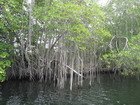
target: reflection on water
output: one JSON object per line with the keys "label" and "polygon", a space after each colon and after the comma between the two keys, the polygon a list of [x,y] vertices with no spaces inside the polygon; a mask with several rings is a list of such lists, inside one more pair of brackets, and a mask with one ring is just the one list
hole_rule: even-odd
{"label": "reflection on water", "polygon": [[43,83],[34,82],[22,81],[9,81],[0,85],[0,105],[140,105],[140,83],[138,80],[134,79],[125,79],[121,80],[121,79],[114,80],[106,77],[102,77],[101,79],[101,83],[99,84],[95,82],[92,87],[89,88],[87,84],[88,84],[86,80],[83,82],[85,82],[83,88],[77,89],[75,85],[75,89],[71,92],[68,87],[67,85],[65,89],[59,89],[55,87],[51,86],[47,86],[47,84]]}

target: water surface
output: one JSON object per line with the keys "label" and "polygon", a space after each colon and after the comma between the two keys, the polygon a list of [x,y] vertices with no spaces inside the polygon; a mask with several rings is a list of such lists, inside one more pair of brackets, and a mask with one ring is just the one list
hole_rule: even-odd
{"label": "water surface", "polygon": [[69,90],[68,86],[67,86],[63,89],[59,89],[53,86],[48,86],[47,84],[43,83],[24,81],[9,81],[4,83],[0,85],[0,105],[140,105],[140,81],[134,78],[128,78],[122,79],[117,77],[115,80],[112,78],[108,78],[108,76],[103,76],[100,80],[100,85],[98,82],[94,82],[92,86],[90,87],[86,84],[88,84],[88,80],[86,80],[85,79],[83,88],[78,89],[75,85],[74,88],[73,92]]}

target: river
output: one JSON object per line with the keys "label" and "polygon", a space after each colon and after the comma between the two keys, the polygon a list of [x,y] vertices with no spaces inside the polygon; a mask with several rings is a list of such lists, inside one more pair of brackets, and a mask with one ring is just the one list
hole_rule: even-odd
{"label": "river", "polygon": [[83,87],[78,89],[76,86],[77,85],[73,86],[73,91],[69,90],[68,86],[67,85],[64,89],[60,89],[53,86],[48,86],[48,85],[44,83],[25,81],[21,80],[19,81],[11,80],[1,84],[0,87],[0,105],[140,105],[140,81],[134,78],[124,78],[116,77],[116,79],[112,78],[111,78],[107,75],[105,76],[101,76],[100,81],[100,83],[95,81],[90,88],[88,85],[88,80],[83,81],[85,82]]}

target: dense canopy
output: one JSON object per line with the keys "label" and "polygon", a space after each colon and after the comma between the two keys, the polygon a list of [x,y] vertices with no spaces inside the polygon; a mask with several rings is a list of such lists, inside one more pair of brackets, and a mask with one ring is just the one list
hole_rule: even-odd
{"label": "dense canopy", "polygon": [[91,85],[91,80],[101,72],[104,71],[113,71],[114,73],[118,72],[120,74],[125,75],[135,75],[139,77],[140,69],[140,45],[140,1],[138,0],[110,0],[107,5],[101,6],[97,1],[99,0],[34,0],[30,0],[31,2],[27,0],[0,0],[0,81],[10,78],[14,77],[23,78],[27,77],[31,80],[37,79],[40,81],[53,81],[57,80],[57,85],[62,88],[64,87],[64,82],[67,81],[67,75],[70,75],[70,89],[72,89],[73,79],[74,75],[77,79],[78,85],[82,85],[84,74],[88,74],[90,78],[89,84]]}

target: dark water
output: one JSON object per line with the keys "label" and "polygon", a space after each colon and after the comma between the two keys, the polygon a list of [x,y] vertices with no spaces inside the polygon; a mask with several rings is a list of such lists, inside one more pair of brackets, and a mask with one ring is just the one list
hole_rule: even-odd
{"label": "dark water", "polygon": [[71,93],[70,91],[67,87],[67,85],[65,89],[59,89],[52,86],[48,86],[44,83],[33,82],[23,81],[9,81],[0,85],[0,105],[140,105],[140,81],[130,78],[122,79],[118,78],[115,80],[106,76],[100,79],[100,84],[96,82],[95,82],[91,88],[90,89],[87,85],[87,80],[83,81],[85,82],[83,88],[77,89],[75,85],[74,88],[75,88]]}

